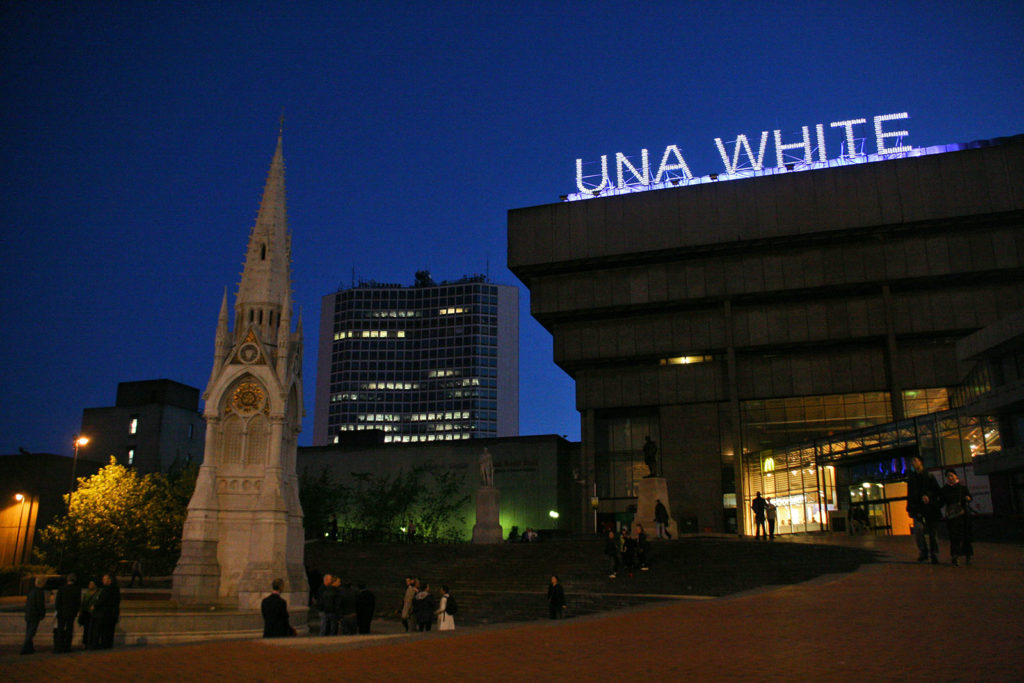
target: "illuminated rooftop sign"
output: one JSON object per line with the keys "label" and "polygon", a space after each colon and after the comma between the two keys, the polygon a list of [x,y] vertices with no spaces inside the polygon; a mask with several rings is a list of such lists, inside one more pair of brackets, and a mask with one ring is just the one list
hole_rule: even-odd
{"label": "illuminated rooftop sign", "polygon": [[[601,155],[599,172],[586,174],[583,159],[576,159],[576,185],[579,192],[562,198],[570,201],[590,198],[601,195],[619,194],[678,186],[877,161],[933,153],[939,149],[920,150],[901,143],[909,134],[907,130],[886,130],[891,122],[908,118],[908,113],[904,112],[872,116],[874,146],[870,152],[864,149],[870,139],[865,136],[866,117],[831,122],[827,127],[822,122],[811,126],[802,126],[800,135],[784,141],[782,130],[762,131],[756,139],[756,155],[749,136],[741,134],[727,144],[720,137],[713,140],[724,165],[724,172],[694,177],[678,145],[667,146],[653,175],[648,149],[641,149],[639,163],[620,152],[615,154],[615,183],[609,175],[608,155]],[[826,129],[843,133],[836,156],[829,158],[826,143]],[[774,166],[765,166],[766,151],[770,136],[775,150]],[[589,164],[592,169],[597,162]]]}

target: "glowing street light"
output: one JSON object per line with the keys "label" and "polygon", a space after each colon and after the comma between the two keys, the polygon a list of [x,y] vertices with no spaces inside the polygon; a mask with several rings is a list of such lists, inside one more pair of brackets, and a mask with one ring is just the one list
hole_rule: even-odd
{"label": "glowing street light", "polygon": [[77,462],[79,454],[79,448],[86,445],[90,442],[89,438],[85,436],[76,434],[74,438],[74,449],[73,464],[71,478],[71,482],[69,488],[68,508],[70,511],[71,501],[75,485],[77,466]]}
{"label": "glowing street light", "polygon": [[20,564],[24,564],[26,552],[21,546],[27,542],[28,534],[27,524],[26,523],[25,539],[21,537],[26,499],[26,495],[19,492],[14,497],[17,502],[21,503],[14,547],[14,552],[12,560],[14,564],[19,564],[18,560],[20,555]]}

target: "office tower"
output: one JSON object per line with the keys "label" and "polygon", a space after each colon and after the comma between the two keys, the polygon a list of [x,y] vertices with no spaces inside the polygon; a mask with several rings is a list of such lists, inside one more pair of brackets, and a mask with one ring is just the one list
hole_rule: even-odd
{"label": "office tower", "polygon": [[492,284],[483,275],[436,283],[422,270],[412,286],[366,282],[326,295],[322,300],[314,424],[314,445],[324,445],[362,436],[388,443],[450,441],[481,437],[515,436],[518,432],[518,290],[512,286]]}

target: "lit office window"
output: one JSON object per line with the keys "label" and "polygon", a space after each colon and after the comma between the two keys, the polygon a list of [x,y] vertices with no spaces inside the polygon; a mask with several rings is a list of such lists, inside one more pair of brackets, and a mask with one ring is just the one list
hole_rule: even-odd
{"label": "lit office window", "polygon": [[132,435],[136,434],[138,430],[138,423],[139,421],[138,416],[132,416],[129,423],[129,428],[128,432]]}
{"label": "lit office window", "polygon": [[687,356],[664,358],[659,361],[660,365],[675,365],[692,364],[713,361],[713,357],[709,355],[703,355],[701,356]]}
{"label": "lit office window", "polygon": [[134,463],[135,448],[129,448],[127,451],[127,464],[131,467]]}

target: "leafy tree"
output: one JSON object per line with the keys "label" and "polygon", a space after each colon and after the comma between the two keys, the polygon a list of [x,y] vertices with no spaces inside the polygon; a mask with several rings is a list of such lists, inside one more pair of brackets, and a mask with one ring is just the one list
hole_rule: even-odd
{"label": "leafy tree", "polygon": [[469,494],[458,495],[464,490],[465,474],[431,467],[424,472],[431,478],[421,489],[415,505],[415,517],[418,528],[425,537],[436,539],[453,539],[459,535],[456,522],[464,525],[465,519],[456,514],[471,499]]}
{"label": "leafy tree", "polygon": [[64,496],[67,513],[56,518],[40,535],[40,545],[36,552],[40,559],[55,566],[62,572],[74,570],[84,575],[96,575],[116,569],[120,561],[141,560],[149,573],[165,574],[171,571],[180,553],[181,536],[188,502],[194,489],[197,468],[191,466],[166,475],[157,473],[144,475],[118,464],[112,457],[111,462],[91,477],[78,479],[78,488],[69,496]]}
{"label": "leafy tree", "polygon": [[305,539],[321,539],[333,528],[332,517],[336,520],[345,514],[348,507],[347,487],[336,481],[327,466],[324,466],[319,473],[314,475],[306,468],[299,475],[299,495],[304,517]]}
{"label": "leafy tree", "polygon": [[351,472],[353,483],[350,488],[336,482],[326,467],[316,475],[304,470],[300,476],[300,496],[305,518],[306,538],[323,538],[330,525],[330,518],[333,514],[342,528],[364,532],[375,538],[387,538],[412,522],[416,524],[419,536],[431,540],[457,538],[460,526],[466,522],[458,513],[471,497],[463,493],[465,475],[442,469],[429,463],[403,471],[380,475],[363,472]]}
{"label": "leafy tree", "polygon": [[352,503],[347,516],[348,525],[352,527],[385,534],[405,525],[409,517],[409,513],[419,493],[419,482],[423,469],[421,465],[408,472],[398,472],[393,474],[375,475],[368,473],[351,473],[356,482],[352,496]]}

